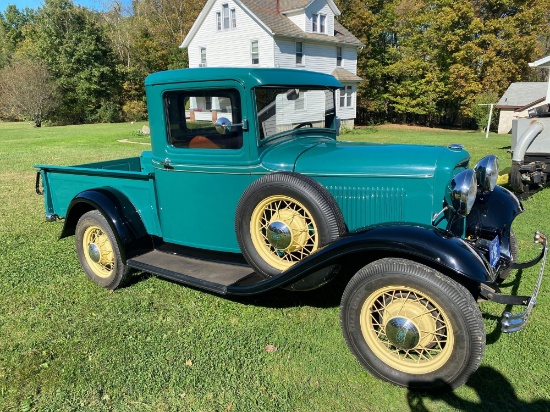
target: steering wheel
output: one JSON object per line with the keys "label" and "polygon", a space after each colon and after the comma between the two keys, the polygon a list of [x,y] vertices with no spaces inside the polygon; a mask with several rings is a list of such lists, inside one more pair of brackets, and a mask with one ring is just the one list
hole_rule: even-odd
{"label": "steering wheel", "polygon": [[294,127],[294,129],[298,129],[303,127],[305,126],[309,126],[311,129],[313,126],[311,122],[303,122]]}

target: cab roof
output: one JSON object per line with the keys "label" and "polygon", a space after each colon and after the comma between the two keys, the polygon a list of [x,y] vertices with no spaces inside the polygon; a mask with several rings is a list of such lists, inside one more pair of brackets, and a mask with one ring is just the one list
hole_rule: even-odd
{"label": "cab roof", "polygon": [[242,84],[246,88],[252,88],[258,86],[323,86],[333,88],[337,88],[342,87],[340,82],[331,75],[303,70],[276,68],[252,68],[216,67],[214,68],[190,68],[164,71],[151,74],[145,80],[145,86],[150,86],[175,83],[202,81],[215,81],[232,80],[237,81]]}

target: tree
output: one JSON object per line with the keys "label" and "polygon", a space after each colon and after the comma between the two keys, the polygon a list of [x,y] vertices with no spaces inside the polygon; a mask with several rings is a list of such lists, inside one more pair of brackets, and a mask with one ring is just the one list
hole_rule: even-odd
{"label": "tree", "polygon": [[53,80],[45,63],[40,61],[21,60],[12,63],[0,71],[0,103],[3,109],[8,115],[20,118],[24,120],[32,120],[36,127],[41,127],[43,121],[57,106],[59,102],[57,87]]}
{"label": "tree", "polygon": [[105,121],[110,121],[116,118],[119,110],[122,79],[117,70],[115,57],[104,35],[103,30],[97,21],[97,14],[85,8],[77,7],[69,0],[46,0],[43,7],[39,9],[33,29],[28,35],[20,52],[25,56],[44,61],[57,81],[60,89],[62,103],[56,113],[56,120],[60,123],[79,123]]}
{"label": "tree", "polygon": [[34,11],[27,8],[23,11],[18,10],[15,5],[9,5],[6,9],[4,13],[0,13],[0,68],[8,64],[20,43],[25,39],[25,26],[30,23],[32,23],[35,15]]}

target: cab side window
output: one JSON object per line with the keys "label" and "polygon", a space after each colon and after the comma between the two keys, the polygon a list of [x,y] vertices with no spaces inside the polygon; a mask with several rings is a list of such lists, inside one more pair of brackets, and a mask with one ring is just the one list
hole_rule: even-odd
{"label": "cab side window", "polygon": [[230,128],[223,135],[216,130],[215,123],[223,117],[233,124],[238,124],[242,123],[240,96],[237,90],[221,90],[171,91],[166,93],[164,97],[168,136],[169,144],[177,148],[192,149],[241,149],[243,142],[242,127],[238,126]]}

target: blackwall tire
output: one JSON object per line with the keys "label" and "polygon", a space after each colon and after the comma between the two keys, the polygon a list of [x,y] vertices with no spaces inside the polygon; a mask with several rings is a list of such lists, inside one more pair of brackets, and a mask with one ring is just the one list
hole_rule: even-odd
{"label": "blackwall tire", "polygon": [[479,309],[471,294],[461,285],[433,269],[409,260],[394,258],[386,258],[374,262],[364,267],[351,279],[344,292],[341,304],[341,324],[345,340],[352,352],[363,366],[375,376],[397,385],[417,389],[429,390],[437,388],[454,389],[464,384],[477,369],[483,356],[485,345],[484,323]]}
{"label": "blackwall tire", "polygon": [[311,178],[295,173],[283,172],[267,175],[254,182],[243,194],[237,207],[235,224],[238,243],[245,258],[256,272],[267,277],[273,277],[314,252],[321,247],[336,240],[347,231],[339,207],[328,191]]}
{"label": "blackwall tire", "polygon": [[77,224],[75,232],[75,238],[77,254],[84,271],[88,277],[90,279],[102,287],[113,290],[124,285],[128,278],[129,268],[122,261],[120,250],[117,240],[112,230],[105,217],[98,210],[93,210],[82,215]]}

